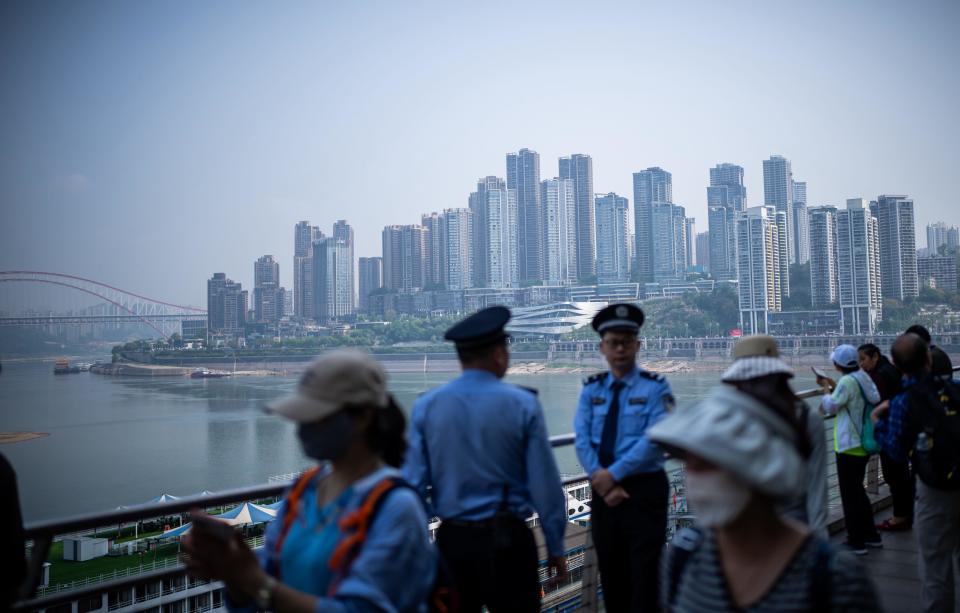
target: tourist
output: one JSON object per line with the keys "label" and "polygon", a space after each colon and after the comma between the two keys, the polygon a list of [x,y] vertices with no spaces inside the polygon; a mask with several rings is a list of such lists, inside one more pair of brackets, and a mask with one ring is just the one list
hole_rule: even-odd
{"label": "tourist", "polygon": [[[889,487],[893,503],[893,516],[875,525],[879,530],[893,532],[910,530],[913,519],[915,488],[914,481],[908,461],[898,461],[892,458],[888,452],[881,447],[880,454],[880,462],[885,481]],[[876,344],[868,343],[858,347],[859,362],[861,369],[869,375],[877,387],[882,402],[890,400],[901,391],[901,373],[880,351]]]}
{"label": "tourist", "polygon": [[454,342],[463,371],[459,377],[421,396],[414,404],[408,436],[410,447],[403,473],[442,522],[437,533],[437,546],[454,579],[461,611],[478,613],[485,604],[489,611],[540,611],[539,557],[535,539],[525,520],[538,512],[548,554],[548,565],[560,580],[566,577],[564,534],[567,523],[566,504],[559,474],[548,438],[543,413],[535,392],[502,381],[510,364],[505,328],[511,312],[503,307],[488,307],[462,320],[445,332],[445,339]]}
{"label": "tourist", "polygon": [[668,486],[662,451],[647,438],[647,430],[670,411],[674,403],[670,387],[663,376],[638,368],[636,361],[639,346],[638,333],[644,319],[642,310],[632,304],[613,304],[599,311],[592,321],[592,327],[600,336],[599,349],[611,369],[588,378],[583,387],[574,421],[576,453],[590,480],[592,489],[591,528],[599,566],[605,609],[614,613],[625,611],[651,612],[659,610],[657,574],[666,533]]}
{"label": "tourist", "polygon": [[940,376],[943,376],[947,368],[952,372],[952,362],[948,355],[940,348],[932,342],[932,336],[927,328],[918,324],[914,324],[907,328],[904,333],[907,334],[914,334],[921,338],[928,347],[931,355],[931,372],[934,376],[938,376],[936,370],[940,370]]}
{"label": "tourist", "polygon": [[245,607],[276,611],[331,610],[425,611],[436,569],[435,551],[429,540],[426,515],[417,494],[399,481],[399,467],[405,450],[403,414],[386,391],[386,374],[373,358],[359,351],[339,350],[318,358],[305,371],[294,395],[269,405],[267,410],[296,422],[304,453],[322,465],[303,474],[288,491],[276,519],[269,524],[259,560],[231,528],[195,511],[193,529],[184,541],[187,569],[192,576],[223,581],[231,608]]}
{"label": "tourist", "polygon": [[0,453],[0,492],[3,502],[0,518],[3,526],[3,535],[0,539],[0,560],[4,569],[4,579],[0,593],[0,610],[7,610],[18,598],[20,589],[27,576],[27,566],[24,531],[21,513],[16,473],[12,466],[4,455]]}
{"label": "tourist", "polygon": [[682,529],[668,549],[661,572],[663,609],[675,613],[716,613],[748,610],[755,613],[826,611],[858,613],[879,610],[876,593],[866,573],[857,560],[833,549],[829,542],[813,534],[807,526],[779,512],[779,506],[796,499],[805,487],[804,462],[797,451],[804,433],[755,399],[728,386],[719,386],[697,405],[671,415],[647,431],[650,439],[685,460],[686,497],[696,518],[696,529]]}
{"label": "tourist", "polygon": [[830,358],[835,367],[842,375],[835,384],[832,379],[818,375],[817,382],[824,390],[821,408],[826,415],[837,415],[834,427],[834,449],[836,457],[837,476],[848,539],[846,544],[856,555],[866,555],[868,547],[882,547],[882,540],[873,520],[872,506],[864,488],[865,473],[869,455],[862,445],[865,411],[880,402],[880,396],[876,386],[867,373],[860,369],[857,350],[851,345],[840,345],[834,349]]}
{"label": "tourist", "polygon": [[957,563],[960,555],[960,475],[957,470],[960,459],[960,389],[952,380],[931,376],[931,351],[925,339],[917,334],[909,333],[896,338],[891,351],[894,363],[903,374],[903,390],[890,401],[879,406],[873,411],[878,439],[893,459],[905,461],[909,456],[918,479],[914,523],[920,558],[923,610],[929,612],[952,612],[960,609],[960,596],[955,587],[955,573],[960,570]]}
{"label": "tourist", "polygon": [[795,395],[788,381],[794,376],[791,368],[781,359],[776,341],[768,335],[754,335],[742,338],[733,348],[734,362],[722,376],[722,381],[751,396],[799,431],[798,451],[805,464],[806,483],[797,499],[784,504],[782,511],[791,517],[806,524],[817,535],[827,538],[827,457],[825,429],[822,416]]}

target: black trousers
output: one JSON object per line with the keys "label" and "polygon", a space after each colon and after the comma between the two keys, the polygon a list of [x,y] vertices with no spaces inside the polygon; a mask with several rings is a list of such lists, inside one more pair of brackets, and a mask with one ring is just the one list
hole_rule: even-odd
{"label": "black trousers", "polygon": [[911,472],[909,462],[898,462],[881,451],[880,456],[880,462],[884,478],[890,489],[893,505],[893,516],[904,518],[912,521],[914,513],[915,485],[914,477]]}
{"label": "black trousers", "polygon": [[593,539],[597,554],[605,607],[609,613],[632,612],[659,612],[659,570],[661,554],[665,546],[667,518],[668,480],[663,471],[632,476],[621,482],[630,497],[615,507],[608,507],[595,490],[591,507],[591,522]]}
{"label": "black trousers", "polygon": [[871,505],[863,485],[868,457],[837,453],[836,458],[837,476],[848,539],[852,545],[862,546],[868,541],[872,542],[881,540],[874,523]]}
{"label": "black trousers", "polygon": [[437,544],[440,552],[449,568],[458,591],[459,610],[466,613],[479,612],[484,604],[493,613],[510,611],[536,613],[540,611],[540,587],[538,571],[539,560],[534,536],[521,518],[511,518],[507,523],[509,543],[503,548],[496,547],[495,531],[492,522],[469,524],[465,522],[444,521],[437,532]]}

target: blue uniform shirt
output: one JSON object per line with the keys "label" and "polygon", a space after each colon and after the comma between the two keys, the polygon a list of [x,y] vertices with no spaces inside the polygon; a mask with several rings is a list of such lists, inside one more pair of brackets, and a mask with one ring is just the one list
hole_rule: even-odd
{"label": "blue uniform shirt", "polygon": [[525,518],[535,510],[539,515],[549,554],[557,557],[564,552],[563,539],[566,523],[566,502],[554,456],[550,446],[541,408],[535,393],[501,381],[493,374],[482,370],[466,369],[461,376],[421,396],[414,404],[408,434],[409,443],[403,475],[419,492],[432,512],[442,519],[479,520],[492,518],[500,507],[506,485],[507,505],[510,512]]}
{"label": "blue uniform shirt", "polygon": [[[664,417],[673,406],[673,397],[669,385],[664,377],[635,368],[622,379],[624,386],[619,395],[620,414],[614,455],[615,461],[607,467],[616,482],[636,474],[654,472],[662,469],[664,462],[662,451],[646,437],[647,429]],[[605,420],[611,403],[615,378],[612,373],[604,373],[590,378],[584,384],[574,421],[575,445],[578,458],[586,473],[591,476],[602,467],[597,457]]]}

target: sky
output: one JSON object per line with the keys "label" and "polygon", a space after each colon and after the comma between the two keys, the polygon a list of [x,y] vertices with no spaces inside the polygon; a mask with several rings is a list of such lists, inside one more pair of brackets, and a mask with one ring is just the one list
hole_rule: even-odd
{"label": "sky", "polygon": [[91,2],[11,0],[0,4],[0,270],[37,270],[82,275],[161,300],[205,306],[206,278],[219,271],[251,288],[254,259],[268,253],[279,258],[282,284],[292,288],[293,227],[304,218],[329,233],[334,221],[345,218],[356,230],[356,256],[379,255],[383,225],[419,223],[421,214],[465,205],[478,177],[505,174],[505,153],[528,147],[541,153],[541,178],[557,176],[557,157],[582,152],[593,156],[595,192],[614,191],[633,200],[631,173],[656,165],[673,173],[674,198],[705,232],[708,168],[723,161],[744,166],[749,206],[763,205],[762,160],[776,153],[792,160],[795,179],[807,181],[809,205],[843,205],[845,199],[897,192],[915,198],[919,247],[926,247],[925,225],[938,219],[960,225],[956,169],[960,167],[960,4],[951,0],[807,2],[389,2]]}

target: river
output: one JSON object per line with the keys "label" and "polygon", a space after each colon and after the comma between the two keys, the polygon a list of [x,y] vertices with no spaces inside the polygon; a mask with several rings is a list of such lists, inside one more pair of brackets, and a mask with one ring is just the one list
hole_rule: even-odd
{"label": "river", "polygon": [[[180,496],[262,483],[270,477],[299,470],[310,462],[300,452],[293,424],[262,412],[263,403],[291,391],[296,377],[241,377],[217,379],[106,377],[88,373],[54,376],[51,362],[5,362],[0,377],[0,431],[47,433],[44,437],[0,446],[17,471],[24,519],[28,522],[102,510],[144,502],[163,493]],[[566,374],[511,375],[511,382],[538,389],[550,435],[570,432],[583,375]],[[403,373],[390,376],[390,389],[408,411],[417,395],[451,378],[455,373]],[[683,373],[669,377],[680,408],[701,398],[718,380],[718,373]],[[571,448],[557,449],[558,468],[566,474],[582,472]],[[794,388],[812,387],[812,378],[801,371]]]}

